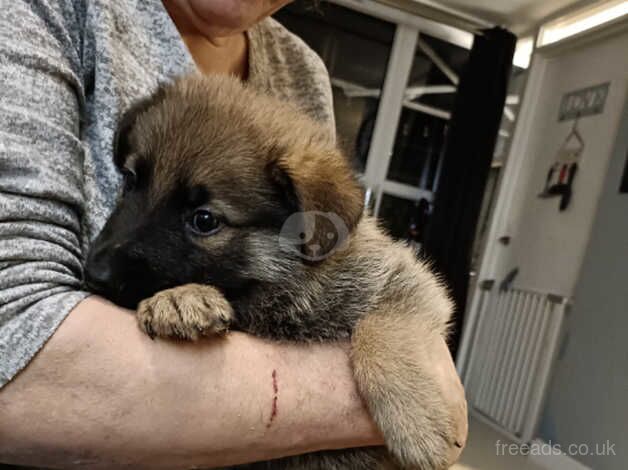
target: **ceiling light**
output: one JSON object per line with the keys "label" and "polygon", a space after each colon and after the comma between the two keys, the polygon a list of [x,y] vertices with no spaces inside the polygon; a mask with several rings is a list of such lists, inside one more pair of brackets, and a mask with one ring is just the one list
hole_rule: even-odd
{"label": "ceiling light", "polygon": [[612,21],[628,14],[628,0],[614,0],[592,8],[563,17],[548,23],[542,26],[539,36],[539,47],[554,43]]}

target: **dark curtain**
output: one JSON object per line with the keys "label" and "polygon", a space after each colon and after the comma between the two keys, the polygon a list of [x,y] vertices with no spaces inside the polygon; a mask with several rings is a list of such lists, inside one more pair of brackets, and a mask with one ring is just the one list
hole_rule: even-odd
{"label": "dark curtain", "polygon": [[447,280],[456,307],[450,348],[454,357],[458,349],[466,304],[472,248],[479,215],[503,112],[516,42],[516,36],[501,27],[483,31],[475,37],[467,66],[461,77],[453,113],[443,155],[443,164],[434,201],[434,210],[427,230],[424,252],[433,262],[436,269]]}

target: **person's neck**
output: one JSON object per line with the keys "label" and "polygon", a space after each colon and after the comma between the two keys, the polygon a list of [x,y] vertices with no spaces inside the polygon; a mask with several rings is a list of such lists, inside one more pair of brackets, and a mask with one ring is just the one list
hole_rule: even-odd
{"label": "person's neck", "polygon": [[221,37],[208,37],[198,30],[177,7],[168,2],[164,2],[164,6],[172,19],[198,68],[204,74],[232,74],[244,80],[248,78],[248,39],[246,33],[242,32],[231,36]]}

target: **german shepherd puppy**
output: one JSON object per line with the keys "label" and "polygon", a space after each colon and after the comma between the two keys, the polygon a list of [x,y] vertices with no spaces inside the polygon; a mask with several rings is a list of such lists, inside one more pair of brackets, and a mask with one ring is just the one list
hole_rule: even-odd
{"label": "german shepherd puppy", "polygon": [[385,236],[371,217],[363,215],[363,192],[346,158],[340,154],[329,133],[287,104],[259,94],[234,78],[192,76],[180,79],[141,103],[124,119],[118,134],[115,159],[125,177],[123,196],[89,253],[85,279],[91,290],[136,311],[140,328],[149,335],[193,340],[235,329],[275,340],[317,342],[351,339],[352,360],[357,386],[385,440],[387,449],[361,449],[319,453],[248,465],[252,468],[315,470],[443,469],[454,442],[454,428],[435,384],[423,370],[422,350],[446,333],[451,307],[444,288],[408,247]]}

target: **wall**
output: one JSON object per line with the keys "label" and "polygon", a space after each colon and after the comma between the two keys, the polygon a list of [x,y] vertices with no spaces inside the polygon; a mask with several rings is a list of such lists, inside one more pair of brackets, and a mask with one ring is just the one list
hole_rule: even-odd
{"label": "wall", "polygon": [[576,458],[596,470],[623,470],[628,468],[628,341],[626,336],[628,332],[628,194],[620,194],[618,190],[623,171],[628,159],[628,101],[616,145],[604,183],[603,190],[574,298],[574,307],[568,319],[566,342],[554,375],[541,425],[540,434],[543,439],[566,446],[571,443],[586,443],[595,454],[595,445],[609,441],[615,445],[616,456],[584,456]]}
{"label": "wall", "polygon": [[[511,155],[511,158],[526,158],[527,162],[515,183],[516,196],[505,224],[504,232],[512,237],[511,245],[502,249],[495,275],[498,280],[515,267],[519,267],[519,277],[514,281],[517,287],[572,297],[590,234],[626,93],[628,73],[628,35],[624,34],[569,52],[565,52],[545,62],[528,141],[520,150],[527,155]],[[558,122],[558,112],[561,99],[564,93],[608,81],[612,82],[604,114],[582,118],[578,126],[586,141],[586,148],[580,160],[571,206],[564,212],[558,212],[558,198],[541,199],[537,196],[543,187],[548,170],[574,122]]]}

